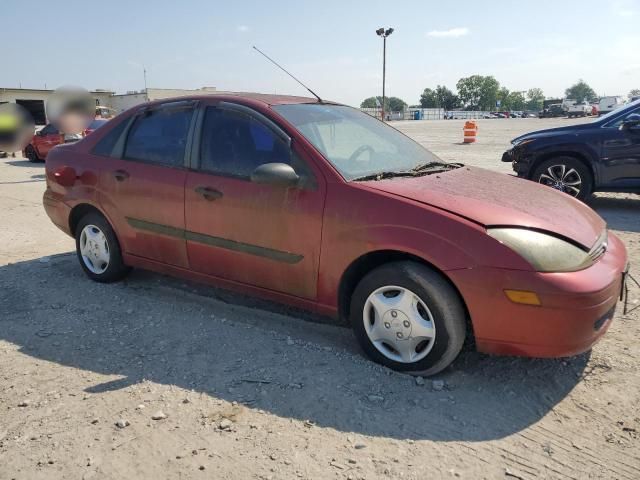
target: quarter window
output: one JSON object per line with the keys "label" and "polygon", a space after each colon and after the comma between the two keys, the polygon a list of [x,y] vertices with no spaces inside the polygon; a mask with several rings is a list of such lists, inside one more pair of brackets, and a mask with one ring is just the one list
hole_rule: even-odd
{"label": "quarter window", "polygon": [[95,155],[104,156],[112,156],[114,147],[120,138],[129,122],[129,119],[124,119],[101,138],[91,152]]}
{"label": "quarter window", "polygon": [[259,166],[266,163],[282,163],[291,164],[291,158],[289,147],[267,126],[250,116],[243,113],[216,107],[207,107],[203,124],[200,151],[200,168],[210,172],[233,176],[248,177]]}
{"label": "quarter window", "polygon": [[144,161],[169,166],[183,166],[188,133],[193,112],[192,107],[180,107],[178,108],[162,107],[141,114],[134,122],[129,132],[124,151],[124,159]]}

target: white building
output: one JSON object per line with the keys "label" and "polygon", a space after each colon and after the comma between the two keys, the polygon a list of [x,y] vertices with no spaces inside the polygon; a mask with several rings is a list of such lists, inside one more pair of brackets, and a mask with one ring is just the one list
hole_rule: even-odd
{"label": "white building", "polygon": [[[97,105],[108,107],[119,113],[141,103],[160,99],[194,95],[204,95],[220,93],[215,87],[204,87],[196,90],[148,88],[144,90],[118,94],[108,90],[98,89],[89,92],[94,99]],[[26,108],[33,116],[36,125],[43,125],[47,123],[45,107],[47,99],[53,94],[54,90],[42,89],[0,88],[0,104],[7,103],[16,103]]]}

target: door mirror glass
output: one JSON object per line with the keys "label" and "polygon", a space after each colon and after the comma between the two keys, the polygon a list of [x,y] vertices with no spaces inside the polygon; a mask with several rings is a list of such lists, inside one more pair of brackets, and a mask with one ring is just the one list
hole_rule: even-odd
{"label": "door mirror glass", "polygon": [[266,184],[284,187],[292,187],[298,185],[300,178],[293,168],[289,165],[284,163],[267,163],[257,167],[251,174],[250,178],[252,182],[260,184]]}

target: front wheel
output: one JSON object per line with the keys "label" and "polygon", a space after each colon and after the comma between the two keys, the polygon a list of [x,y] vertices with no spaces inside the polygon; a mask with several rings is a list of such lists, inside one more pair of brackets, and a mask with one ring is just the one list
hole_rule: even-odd
{"label": "front wheel", "polygon": [[592,192],[593,176],[587,167],[580,161],[572,157],[561,156],[544,161],[536,167],[532,176],[532,180],[560,191],[583,201],[589,197]]}
{"label": "front wheel", "polygon": [[92,280],[104,283],[117,281],[125,277],[131,270],[123,262],[120,246],[113,229],[103,216],[95,212],[85,215],[79,222],[75,231],[77,256],[84,271]]}
{"label": "front wheel", "polygon": [[365,353],[373,360],[395,370],[426,376],[436,374],[448,366],[458,355],[465,339],[466,325],[465,309],[457,292],[442,275],[427,267],[418,263],[408,261],[389,263],[373,270],[360,281],[351,299],[350,320],[356,336]]}
{"label": "front wheel", "polygon": [[25,150],[25,154],[27,159],[31,162],[33,163],[40,162],[40,158],[39,158],[35,149],[30,144]]}

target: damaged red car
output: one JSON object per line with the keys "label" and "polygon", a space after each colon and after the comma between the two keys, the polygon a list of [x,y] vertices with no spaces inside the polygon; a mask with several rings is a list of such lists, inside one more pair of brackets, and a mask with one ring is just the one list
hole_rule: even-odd
{"label": "damaged red car", "polygon": [[369,358],[397,370],[426,376],[443,370],[458,356],[466,336],[472,336],[479,351],[498,354],[550,357],[574,355],[590,348],[608,329],[623,287],[627,258],[625,247],[593,210],[571,197],[532,182],[460,164],[446,163],[395,129],[366,114],[346,106],[297,96],[219,95],[158,101],[134,107],[78,143],[55,147],[47,156],[44,206],[53,223],[76,240],[78,261],[90,279],[102,282],[118,281],[135,267],[181,276],[344,319],[351,323],[357,339]]}

